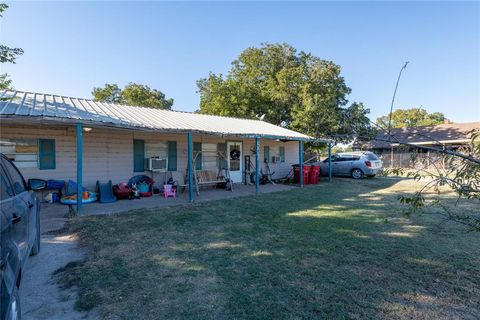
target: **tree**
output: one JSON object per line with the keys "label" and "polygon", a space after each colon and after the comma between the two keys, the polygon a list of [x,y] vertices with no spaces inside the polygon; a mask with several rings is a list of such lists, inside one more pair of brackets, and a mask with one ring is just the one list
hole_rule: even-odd
{"label": "tree", "polygon": [[200,113],[249,118],[254,118],[263,115],[265,120],[271,123],[293,129],[315,137],[335,137],[339,140],[351,140],[350,133],[356,131],[364,131],[369,128],[369,121],[366,115],[370,112],[360,103],[355,103],[346,109],[347,101],[346,96],[352,91],[345,83],[340,67],[331,61],[322,60],[309,53],[299,52],[289,44],[262,44],[260,48],[252,47],[245,49],[236,60],[232,62],[232,67],[227,76],[210,73],[208,77],[196,81],[200,95]]}
{"label": "tree", "polygon": [[[23,55],[24,51],[20,48],[11,48],[5,45],[0,44],[0,64],[7,63],[15,63],[18,55]],[[5,74],[0,74],[0,89],[11,89],[11,82],[12,82],[9,78],[8,74],[4,73]],[[4,3],[0,3],[0,17],[3,17],[3,12],[8,9],[8,5]]]}
{"label": "tree", "polygon": [[[413,108],[409,109],[399,109],[395,110],[392,114],[391,121],[391,128],[397,128],[419,126],[426,126],[442,124],[448,121],[442,112],[435,112],[430,114],[423,108]],[[377,123],[380,127],[385,128],[389,128],[389,115],[385,115],[377,118]]]}
{"label": "tree", "polygon": [[[400,202],[406,205],[405,213],[409,215],[419,212],[431,213],[443,216],[446,220],[455,222],[466,226],[469,230],[480,231],[480,189],[480,129],[471,130],[471,144],[458,150],[412,145],[407,142],[398,140],[394,135],[389,136],[389,140],[408,147],[423,149],[431,154],[431,158],[418,158],[414,153],[411,158],[415,165],[415,170],[407,172],[402,168],[385,169],[385,174],[402,175],[424,182],[412,195],[399,195]],[[441,167],[435,167],[431,171],[429,163],[439,156],[445,164],[445,168]],[[452,192],[457,199],[452,205]]]}
{"label": "tree", "polygon": [[11,84],[12,80],[10,79],[9,78],[8,74],[4,73],[5,74],[0,74],[0,89],[4,90],[7,89],[11,89]]}
{"label": "tree", "polygon": [[165,94],[160,91],[147,86],[133,83],[127,84],[122,91],[117,84],[107,84],[102,88],[93,87],[92,93],[94,100],[112,103],[119,103],[128,105],[170,110],[173,104],[173,99],[166,99]]}
{"label": "tree", "polygon": [[118,86],[117,84],[104,84],[106,85],[102,88],[93,87],[92,94],[95,100],[104,102],[113,103],[121,103],[122,99],[122,91]]}

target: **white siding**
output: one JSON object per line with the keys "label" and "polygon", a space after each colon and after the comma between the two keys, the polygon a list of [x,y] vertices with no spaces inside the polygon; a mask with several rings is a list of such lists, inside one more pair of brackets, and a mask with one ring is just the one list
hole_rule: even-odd
{"label": "white siding", "polygon": [[[90,132],[83,132],[83,176],[84,186],[93,189],[97,180],[104,181],[112,180],[114,184],[121,182],[127,182],[129,178],[138,173],[133,173],[133,139],[143,139],[146,143],[160,141],[177,141],[177,170],[185,173],[187,166],[187,134],[178,135],[153,133],[115,129],[103,129],[95,128]],[[38,138],[55,139],[56,143],[56,170],[40,170],[36,168],[22,168],[21,171],[26,179],[32,178],[70,180],[76,180],[76,132],[75,127],[17,126],[6,126],[2,125],[0,133],[2,138],[40,139]],[[298,162],[298,142],[281,142],[273,140],[260,140],[260,162],[261,168],[266,168],[263,159],[263,146],[267,145],[271,147],[285,146],[285,163],[270,164],[271,172],[275,171],[274,178],[279,178],[288,174],[291,169],[291,165]],[[220,143],[230,140],[243,142],[243,155],[250,155],[254,165],[255,159],[250,150],[254,147],[254,139],[232,139],[203,135],[193,135],[193,142]],[[157,172],[154,176],[155,181],[162,183],[165,175]],[[151,175],[150,171],[144,174]]]}

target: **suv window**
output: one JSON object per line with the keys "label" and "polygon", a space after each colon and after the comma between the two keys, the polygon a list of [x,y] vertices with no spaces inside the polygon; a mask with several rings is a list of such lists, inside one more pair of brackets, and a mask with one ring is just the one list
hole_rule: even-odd
{"label": "suv window", "polygon": [[5,200],[9,198],[14,196],[14,194],[12,188],[5,172],[3,168],[1,166],[0,168],[0,200]]}
{"label": "suv window", "polygon": [[[331,157],[331,161],[334,162],[336,162],[341,161],[341,160],[338,155],[332,155]],[[327,163],[329,162],[329,158],[328,157],[322,162]]]}
{"label": "suv window", "polygon": [[8,161],[4,159],[2,159],[2,164],[3,164],[11,179],[13,184],[13,188],[15,193],[18,194],[23,192],[26,191],[25,181],[17,169]]}
{"label": "suv window", "polygon": [[379,159],[375,154],[371,153],[367,153],[366,156],[368,160],[379,160]]}

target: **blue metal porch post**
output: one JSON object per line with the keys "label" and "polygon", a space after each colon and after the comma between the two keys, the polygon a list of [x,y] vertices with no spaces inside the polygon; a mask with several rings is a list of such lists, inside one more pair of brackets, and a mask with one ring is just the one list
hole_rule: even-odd
{"label": "blue metal porch post", "polygon": [[258,137],[256,137],[255,140],[255,182],[256,193],[259,193],[259,160],[260,146],[260,142]]}
{"label": "blue metal porch post", "polygon": [[300,187],[302,187],[304,186],[303,175],[303,141],[299,141],[299,178]]}
{"label": "blue metal porch post", "polygon": [[188,153],[188,175],[189,195],[189,202],[193,202],[194,198],[193,197],[193,141],[192,134],[190,131],[187,135]]}
{"label": "blue metal porch post", "polygon": [[329,166],[328,164],[329,174],[329,182],[333,181],[332,180],[332,165],[331,156],[331,152],[332,146],[331,148],[331,143],[328,143],[328,156],[329,160],[328,162]]}
{"label": "blue metal porch post", "polygon": [[77,123],[76,127],[77,145],[77,215],[80,215],[82,212],[82,183],[83,185],[82,178],[82,174],[83,176],[82,169],[83,144],[82,139],[82,125],[81,123]]}

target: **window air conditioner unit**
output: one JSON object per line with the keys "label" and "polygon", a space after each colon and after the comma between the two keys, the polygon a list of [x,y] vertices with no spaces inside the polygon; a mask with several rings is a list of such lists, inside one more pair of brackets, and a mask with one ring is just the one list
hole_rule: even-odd
{"label": "window air conditioner unit", "polygon": [[156,171],[158,172],[167,171],[167,165],[168,167],[167,159],[163,158],[156,157],[146,158],[146,166],[148,171]]}

